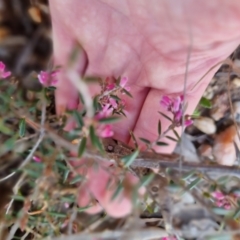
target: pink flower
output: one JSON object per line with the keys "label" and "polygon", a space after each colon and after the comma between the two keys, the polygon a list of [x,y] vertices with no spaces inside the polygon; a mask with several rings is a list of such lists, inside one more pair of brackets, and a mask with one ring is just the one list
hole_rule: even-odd
{"label": "pink flower", "polygon": [[126,77],[122,77],[120,81],[120,84],[119,85],[123,88],[128,91],[130,91],[131,88],[128,86],[126,86],[127,82],[128,82],[128,78]]}
{"label": "pink flower", "polygon": [[122,77],[120,81],[120,85],[123,89],[128,81],[128,78],[126,77]]}
{"label": "pink flower", "polygon": [[11,72],[9,71],[5,71],[5,64],[4,63],[0,61],[0,78],[3,79],[4,79],[10,76],[11,74]]}
{"label": "pink flower", "polygon": [[[163,96],[160,102],[161,105],[168,111],[172,112],[173,114],[173,119],[174,123],[176,126],[180,126],[181,125],[181,121],[184,113],[183,112],[183,97],[182,95],[174,98],[171,98],[167,96]],[[185,115],[184,118],[185,118],[184,125],[187,126],[191,125],[193,122],[189,117],[189,115]]]}
{"label": "pink flower", "polygon": [[69,208],[70,206],[70,204],[66,202],[65,201],[64,206],[65,208]]}
{"label": "pink flower", "polygon": [[177,112],[181,111],[181,107],[183,100],[183,98],[179,96],[178,97],[173,99],[173,103],[172,106],[173,104],[172,108],[173,112]]}
{"label": "pink flower", "polygon": [[96,116],[94,117],[98,120],[108,117],[112,114],[113,110],[112,106],[111,108],[110,105],[111,104],[106,104],[100,112],[98,112]]}
{"label": "pink flower", "polygon": [[111,98],[109,98],[109,103],[110,103],[112,107],[116,109],[118,106],[118,105],[115,99]]}
{"label": "pink flower", "polygon": [[230,204],[229,200],[226,195],[225,196],[222,192],[218,191],[214,191],[216,192],[211,193],[212,197],[216,200],[216,206],[221,207],[222,207],[227,210],[231,209],[231,202]]}
{"label": "pink flower", "polygon": [[172,100],[167,96],[163,96],[160,102],[160,103],[166,110],[170,111],[172,103]]}
{"label": "pink flower", "polygon": [[112,131],[112,126],[110,125],[100,125],[97,129],[97,135],[102,138],[112,137],[114,134],[113,129]]}
{"label": "pink flower", "polygon": [[42,161],[41,158],[37,157],[38,156],[33,156],[33,160],[36,162],[40,163]]}
{"label": "pink flower", "polygon": [[38,76],[39,81],[43,86],[47,87],[51,86],[55,86],[56,85],[58,81],[57,77],[57,73],[60,71],[45,72],[47,71],[41,71],[39,75]]}
{"label": "pink flower", "polygon": [[[102,124],[100,123],[97,128],[96,130],[99,137],[105,138],[113,136],[114,132],[112,130],[112,126],[108,124]],[[103,108],[95,117],[96,120],[98,120],[106,118],[112,115],[113,109],[114,108],[110,107],[110,104],[106,104]]]}
{"label": "pink flower", "polygon": [[113,83],[108,84],[106,86],[106,90],[111,91],[109,90],[113,90],[115,88],[115,84]]}

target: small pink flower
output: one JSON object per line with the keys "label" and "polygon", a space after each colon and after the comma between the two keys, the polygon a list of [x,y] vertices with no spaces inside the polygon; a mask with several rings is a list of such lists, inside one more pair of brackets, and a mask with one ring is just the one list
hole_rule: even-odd
{"label": "small pink flower", "polygon": [[[183,112],[183,97],[182,95],[174,98],[171,98],[167,96],[163,96],[160,102],[160,103],[166,110],[171,112],[173,115],[173,119],[176,126],[180,126],[182,121],[181,122],[184,113]],[[185,115],[184,117],[185,117],[184,125],[187,126],[191,125],[193,122],[189,117],[189,115]]]}
{"label": "small pink flower", "polygon": [[97,120],[108,117],[112,114],[113,110],[112,106],[111,108],[110,105],[111,104],[106,104],[100,112],[99,111],[95,117]]}
{"label": "small pink flower", "polygon": [[181,106],[182,102],[183,102],[181,97],[179,96],[173,99],[173,103],[172,106],[173,104],[172,108],[173,112],[179,112],[181,110]]}
{"label": "small pink flower", "polygon": [[47,71],[41,71],[39,75],[38,76],[39,81],[43,86],[47,87],[51,86],[55,86],[57,83],[58,82],[57,75],[59,71],[45,72]]}
{"label": "small pink flower", "polygon": [[166,110],[170,110],[172,102],[172,100],[167,96],[163,96],[160,102],[160,103]]}
{"label": "small pink flower", "polygon": [[221,207],[227,210],[231,209],[231,204],[226,196],[226,194],[225,196],[222,192],[218,191],[214,191],[216,192],[211,193],[212,197],[216,200],[216,203],[215,203],[217,207]]}
{"label": "small pink flower", "polygon": [[110,125],[100,125],[97,129],[97,135],[102,138],[112,137],[114,134],[113,129],[112,131],[112,126]]}
{"label": "small pink flower", "polygon": [[186,119],[184,123],[185,127],[187,127],[193,124],[193,120],[189,119],[187,121]]}
{"label": "small pink flower", "polygon": [[69,203],[65,202],[64,205],[65,208],[69,208],[70,204],[69,206]]}
{"label": "small pink flower", "polygon": [[108,84],[106,86],[106,90],[110,91],[114,89],[115,88],[115,84],[113,83]]}
{"label": "small pink flower", "polygon": [[109,99],[109,103],[110,103],[112,107],[116,109],[118,106],[118,105],[115,99],[111,98]]}
{"label": "small pink flower", "polygon": [[42,162],[41,158],[37,157],[38,156],[33,156],[33,159],[34,161],[39,163]]}
{"label": "small pink flower", "polygon": [[3,79],[4,79],[10,76],[11,74],[11,72],[9,71],[5,71],[5,64],[4,63],[0,61],[0,78]]}
{"label": "small pink flower", "polygon": [[119,84],[123,89],[128,81],[128,78],[126,77],[122,77],[120,81],[120,84]]}
{"label": "small pink flower", "polygon": [[126,85],[128,81],[128,78],[126,77],[122,77],[120,81],[120,84],[119,85],[123,88],[129,92],[131,89],[128,85],[127,87]]}
{"label": "small pink flower", "polygon": [[219,191],[216,191],[211,194],[215,199],[221,200],[225,198],[224,194],[223,193]]}
{"label": "small pink flower", "polygon": [[176,112],[174,118],[174,119],[176,122],[180,122],[182,118],[182,116],[183,114],[181,110],[180,110]]}

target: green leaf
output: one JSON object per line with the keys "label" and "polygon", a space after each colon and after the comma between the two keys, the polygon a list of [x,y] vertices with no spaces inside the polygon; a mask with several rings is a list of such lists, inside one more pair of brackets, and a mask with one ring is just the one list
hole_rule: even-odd
{"label": "green leaf", "polygon": [[161,121],[159,119],[158,124],[158,134],[160,137],[161,133]]}
{"label": "green leaf", "polygon": [[151,142],[147,139],[143,138],[139,138],[141,141],[147,144],[151,144]]}
{"label": "green leaf", "polygon": [[123,110],[120,110],[119,113],[120,113],[124,116],[127,117]]}
{"label": "green leaf", "polygon": [[95,98],[94,96],[93,102],[93,106],[95,110],[95,112],[99,111],[101,108],[101,106],[99,102],[98,101],[98,96],[96,96]]}
{"label": "green leaf", "polygon": [[81,128],[85,125],[84,124],[81,113],[77,112],[79,111],[73,110],[73,115],[75,119],[76,120],[79,127]]}
{"label": "green leaf", "polygon": [[178,140],[170,136],[167,136],[165,137],[175,142],[178,142]]}
{"label": "green leaf", "polygon": [[130,91],[129,93],[126,89],[122,89],[123,93],[124,93],[130,97],[133,98],[131,94],[130,95]]}
{"label": "green leaf", "polygon": [[171,122],[172,122],[172,119],[165,114],[161,112],[158,112],[158,113]]}
{"label": "green leaf", "polygon": [[139,150],[138,149],[136,150],[131,154],[122,158],[123,164],[124,162],[125,167],[129,167],[133,162],[135,160],[139,153]]}
{"label": "green leaf", "polygon": [[48,214],[54,217],[66,218],[68,216],[66,214],[57,212],[49,212],[51,211],[47,212]]}
{"label": "green leaf", "polygon": [[200,116],[202,114],[198,111],[200,110],[195,109],[193,115],[194,116]]}
{"label": "green leaf", "polygon": [[135,148],[138,148],[138,145],[137,140],[132,130],[130,130],[129,133],[131,137],[133,140],[133,141]]}
{"label": "green leaf", "polygon": [[202,180],[202,178],[197,178],[194,180],[187,186],[188,190],[191,190],[197,186],[197,184],[201,182]]}
{"label": "green leaf", "polygon": [[152,181],[155,175],[154,174],[150,174],[148,175],[147,175],[141,178],[140,186],[138,187],[146,186]]}
{"label": "green leaf", "polygon": [[160,141],[159,141],[155,143],[157,144],[155,145],[162,146],[168,146],[170,144]]}
{"label": "green leaf", "polygon": [[83,180],[84,178],[84,177],[80,175],[76,175],[78,176],[74,177],[70,183],[70,184],[74,184],[79,182]]}
{"label": "green leaf", "polygon": [[238,208],[235,212],[233,216],[234,219],[237,219],[240,215],[240,208]]}
{"label": "green leaf", "polygon": [[193,171],[188,172],[185,174],[183,174],[182,179],[185,180],[186,180],[192,177],[196,174],[196,170],[191,170]]}
{"label": "green leaf", "polygon": [[89,206],[78,208],[77,209],[78,212],[82,212],[86,210],[92,206],[90,204]]}
{"label": "green leaf", "polygon": [[119,76],[116,80],[116,84],[119,86],[121,80],[121,76]]}
{"label": "green leaf", "polygon": [[70,170],[66,170],[64,173],[63,179],[63,183],[65,183],[67,180],[70,173]]}
{"label": "green leaf", "polygon": [[176,137],[177,137],[178,141],[180,140],[180,136],[179,135],[175,129],[172,129],[173,132]]}
{"label": "green leaf", "polygon": [[86,148],[87,138],[85,137],[83,137],[80,143],[78,151],[78,157],[81,157],[83,154]]}
{"label": "green leaf", "polygon": [[200,101],[200,105],[205,108],[212,108],[212,104],[210,100],[204,97],[202,97]]}
{"label": "green leaf", "polygon": [[20,137],[24,137],[26,130],[26,123],[25,118],[21,118],[23,119],[20,119],[19,126],[19,135]]}
{"label": "green leaf", "polygon": [[19,201],[25,201],[26,197],[25,197],[21,195],[14,195],[10,197],[13,199]]}
{"label": "green leaf", "polygon": [[103,147],[98,137],[95,133],[95,130],[93,126],[91,124],[90,128],[89,133],[90,131],[90,138],[93,145],[94,146],[100,150],[102,153],[103,151]]}
{"label": "green leaf", "polygon": [[99,120],[100,123],[105,123],[105,124],[117,122],[117,121],[121,120],[121,118],[112,116],[113,117],[109,117],[105,118]]}
{"label": "green leaf", "polygon": [[219,215],[225,215],[223,216],[229,215],[233,215],[235,210],[229,209],[227,209],[215,207],[213,209],[212,207],[212,211],[216,214]]}
{"label": "green leaf", "polygon": [[56,89],[56,87],[52,86],[50,86],[46,88],[50,91],[55,91]]}
{"label": "green leaf", "polygon": [[113,201],[123,190],[123,185],[121,184],[119,184],[117,188],[113,194],[111,200]]}
{"label": "green leaf", "polygon": [[110,93],[110,97],[114,99],[115,100],[120,101],[121,99],[116,95],[111,95]]}
{"label": "green leaf", "polygon": [[7,135],[12,135],[13,133],[13,131],[5,125],[3,121],[1,119],[0,122],[0,132]]}

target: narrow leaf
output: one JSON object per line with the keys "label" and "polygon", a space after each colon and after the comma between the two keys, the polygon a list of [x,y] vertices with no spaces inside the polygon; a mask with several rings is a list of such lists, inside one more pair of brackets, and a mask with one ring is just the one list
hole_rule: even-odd
{"label": "narrow leaf", "polygon": [[20,119],[19,128],[19,135],[20,137],[24,137],[26,130],[26,123],[25,118],[21,118],[23,119]]}
{"label": "narrow leaf", "polygon": [[160,141],[159,141],[155,143],[159,146],[168,146],[170,144]]}
{"label": "narrow leaf", "polygon": [[131,154],[122,158],[123,164],[124,162],[125,167],[129,167],[133,162],[135,160],[139,153],[139,150],[138,149],[136,150]]}
{"label": "narrow leaf", "polygon": [[139,138],[141,141],[147,144],[148,144],[152,143],[147,139],[143,138]]}
{"label": "narrow leaf", "polygon": [[212,104],[210,100],[204,97],[202,97],[200,101],[200,105],[205,108],[212,108]]}
{"label": "narrow leaf", "polygon": [[141,178],[141,180],[140,187],[145,186],[147,186],[153,179],[155,175],[154,174],[151,174],[147,175]]}
{"label": "narrow leaf", "polygon": [[123,190],[123,185],[121,184],[119,184],[112,196],[111,200],[113,201]]}
{"label": "narrow leaf", "polygon": [[57,212],[47,212],[48,214],[54,217],[66,218],[68,216],[66,214]]}
{"label": "narrow leaf", "polygon": [[76,175],[78,176],[74,177],[70,183],[70,184],[74,184],[80,182],[82,179],[83,181],[83,176],[79,175]]}
{"label": "narrow leaf", "polygon": [[159,119],[158,126],[158,134],[160,137],[161,133],[161,121]]}
{"label": "narrow leaf", "polygon": [[101,108],[101,106],[98,101],[98,96],[96,96],[95,98],[94,96],[93,102],[93,106],[95,110],[95,112],[99,111]]}
{"label": "narrow leaf", "polygon": [[73,113],[73,115],[75,119],[77,122],[77,123],[81,129],[84,125],[84,124],[81,113],[77,112],[79,111],[74,110]]}
{"label": "narrow leaf", "polygon": [[171,118],[169,117],[165,114],[161,112],[157,112],[160,114],[165,118],[171,122],[172,122]]}
{"label": "narrow leaf", "polygon": [[65,183],[67,180],[70,173],[70,170],[66,170],[64,173],[63,179],[63,183]]}
{"label": "narrow leaf", "polygon": [[83,154],[86,148],[87,138],[85,137],[83,137],[80,143],[78,151],[78,157],[81,157]]}
{"label": "narrow leaf", "polygon": [[113,117],[115,116],[111,117],[105,118],[99,120],[100,123],[104,123],[108,124],[109,123],[113,123],[118,121],[122,119],[118,117]]}
{"label": "narrow leaf", "polygon": [[193,181],[187,186],[188,190],[191,190],[197,186],[197,184],[201,182],[202,180],[202,178],[197,178]]}
{"label": "narrow leaf", "polygon": [[91,207],[92,207],[90,204],[89,206],[78,208],[77,209],[78,212],[82,212],[86,210]]}
{"label": "narrow leaf", "polygon": [[180,139],[180,137],[176,130],[172,129],[174,134],[177,138],[179,141]]}
{"label": "narrow leaf", "polygon": [[175,142],[178,142],[178,140],[170,136],[167,136],[165,137]]}
{"label": "narrow leaf", "polygon": [[133,98],[130,92],[129,93],[126,89],[122,89],[123,92],[130,97]]}
{"label": "narrow leaf", "polygon": [[137,140],[132,130],[131,129],[129,133],[130,135],[133,140],[135,148],[138,148],[138,145]]}
{"label": "narrow leaf", "polygon": [[95,133],[95,130],[93,126],[91,124],[90,129],[90,138],[93,145],[94,146],[100,150],[102,153],[103,151],[103,147],[98,137]]}
{"label": "narrow leaf", "polygon": [[121,99],[116,95],[111,95],[109,96],[115,100],[120,101]]}

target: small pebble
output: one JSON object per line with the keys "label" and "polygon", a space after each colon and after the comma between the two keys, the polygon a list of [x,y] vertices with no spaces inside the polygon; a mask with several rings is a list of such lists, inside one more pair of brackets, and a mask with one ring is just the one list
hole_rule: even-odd
{"label": "small pebble", "polygon": [[232,82],[233,83],[235,87],[240,87],[240,78],[237,77],[233,79]]}
{"label": "small pebble", "polygon": [[233,105],[233,113],[234,117],[237,122],[240,122],[240,101],[236,101],[238,102],[234,102]]}
{"label": "small pebble", "polygon": [[224,165],[231,166],[233,165],[236,159],[236,152],[234,144],[234,142],[233,142],[236,137],[237,134],[236,129],[234,125],[232,125],[222,132],[215,137],[215,140],[213,148],[213,155],[215,159],[220,165]]}
{"label": "small pebble", "polygon": [[201,117],[196,119],[195,118],[193,125],[201,131],[206,134],[214,134],[216,131],[216,126],[213,120],[213,119],[206,117]]}
{"label": "small pebble", "polygon": [[204,157],[213,158],[212,153],[212,146],[208,144],[202,144],[198,149],[198,154],[199,152],[200,156]]}

